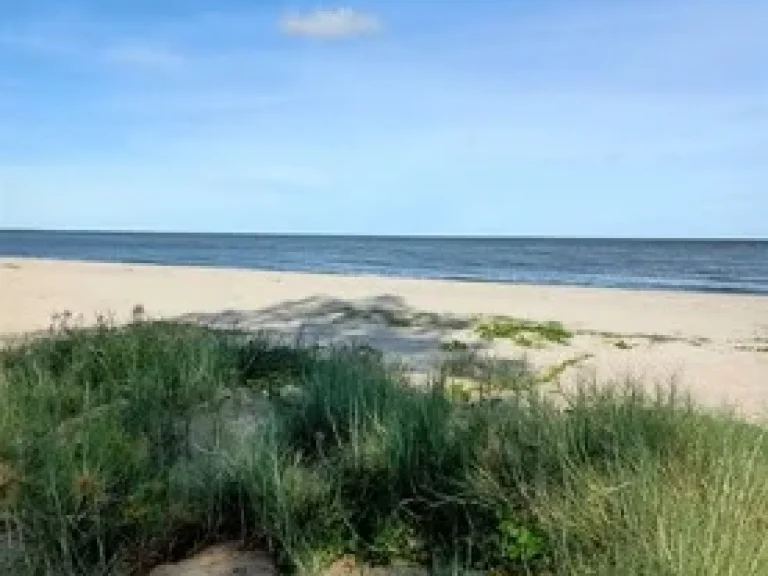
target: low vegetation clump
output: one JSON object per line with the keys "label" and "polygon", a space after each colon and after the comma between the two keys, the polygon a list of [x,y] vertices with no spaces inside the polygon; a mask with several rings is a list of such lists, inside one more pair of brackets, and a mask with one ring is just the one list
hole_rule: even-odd
{"label": "low vegetation clump", "polygon": [[471,324],[471,319],[451,315],[412,310],[400,304],[388,305],[377,303],[371,305],[361,306],[349,303],[339,303],[334,306],[337,321],[358,320],[376,323],[395,328],[425,328],[459,330],[468,328]]}
{"label": "low vegetation clump", "polygon": [[619,349],[622,350],[629,350],[633,348],[632,344],[631,344],[627,342],[623,339],[619,339],[613,343],[614,347]]}
{"label": "low vegetation clump", "polygon": [[522,319],[501,317],[488,320],[484,320],[477,324],[476,331],[481,338],[488,339],[501,338],[510,340],[518,346],[529,348],[541,348],[551,344],[568,344],[574,335],[561,323],[556,321],[540,322]]}
{"label": "low vegetation clump", "polygon": [[546,368],[539,373],[537,378],[537,382],[543,384],[559,384],[560,378],[565,372],[569,368],[577,366],[593,358],[595,356],[590,353],[586,353],[577,355],[554,364]]}
{"label": "low vegetation clump", "polygon": [[[369,348],[303,348],[236,333],[222,333],[191,326],[140,321],[121,329],[104,323],[91,330],[58,329],[46,337],[0,352],[0,570],[19,575],[96,575],[145,574],[153,565],[181,558],[205,544],[236,539],[248,547],[269,550],[281,570],[303,574],[320,573],[337,559],[351,556],[368,565],[419,565],[435,572],[552,575],[763,575],[768,564],[768,440],[764,427],[721,414],[703,413],[672,390],[648,394],[632,383],[610,389],[586,384],[558,398],[540,389],[523,364],[494,367],[492,361],[466,357],[449,364],[430,386],[416,387]],[[455,395],[447,382],[459,373],[477,377],[477,369],[495,384],[483,394]]]}

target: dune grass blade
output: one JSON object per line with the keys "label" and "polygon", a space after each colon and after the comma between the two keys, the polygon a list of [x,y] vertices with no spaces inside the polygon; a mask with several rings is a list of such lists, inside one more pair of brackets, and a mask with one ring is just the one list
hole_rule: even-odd
{"label": "dune grass blade", "polygon": [[457,399],[444,376],[431,385],[416,387],[368,348],[305,348],[185,325],[139,322],[121,329],[104,323],[90,330],[65,329],[0,353],[0,560],[20,575],[99,575],[142,574],[153,565],[178,558],[207,543],[231,539],[271,551],[281,569],[314,575],[340,557],[352,556],[367,564],[417,564],[433,570],[477,570],[508,574],[762,576],[768,563],[768,440],[765,427],[741,421],[725,413],[705,413],[672,388],[648,392],[639,382],[607,387],[587,383],[557,398],[540,386],[524,364],[502,365],[466,354],[445,370],[474,376],[484,383],[483,394]]}

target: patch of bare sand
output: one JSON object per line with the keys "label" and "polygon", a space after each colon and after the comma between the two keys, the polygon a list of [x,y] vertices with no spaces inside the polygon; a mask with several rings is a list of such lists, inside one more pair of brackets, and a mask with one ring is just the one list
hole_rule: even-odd
{"label": "patch of bare sand", "polygon": [[261,552],[243,551],[235,543],[228,543],[209,548],[186,560],[175,564],[167,564],[156,568],[150,572],[149,576],[276,576],[278,572],[269,556]]}
{"label": "patch of bare sand", "polygon": [[544,321],[557,319],[577,334],[568,346],[552,345],[542,349],[521,348],[503,340],[480,344],[487,351],[505,358],[524,355],[541,371],[568,360],[589,356],[563,372],[565,384],[593,374],[601,382],[636,377],[651,385],[668,383],[672,379],[706,405],[734,404],[745,414],[756,415],[768,410],[768,297],[762,296],[637,291],[566,287],[465,283],[442,281],[174,267],[47,261],[17,259],[0,261],[0,334],[15,334],[48,328],[52,314],[68,310],[90,322],[99,313],[113,313],[117,321],[129,320],[134,307],[140,304],[150,317],[179,318],[227,328],[268,329],[280,335],[325,341],[360,341],[382,349],[412,365],[415,370],[426,371],[441,357],[440,343],[454,340],[477,341],[475,334],[451,321],[476,315],[500,315]]}
{"label": "patch of bare sand", "polygon": [[[186,560],[175,564],[168,564],[155,568],[148,576],[272,576],[278,573],[269,556],[260,551],[243,551],[237,543],[226,543],[208,548]],[[407,565],[383,567],[375,567],[363,566],[351,558],[346,557],[338,560],[321,572],[319,576],[424,576],[429,573],[426,569]]]}

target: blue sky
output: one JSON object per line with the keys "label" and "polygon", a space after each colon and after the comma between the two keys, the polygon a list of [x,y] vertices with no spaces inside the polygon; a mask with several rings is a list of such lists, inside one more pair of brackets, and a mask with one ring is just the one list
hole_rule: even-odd
{"label": "blue sky", "polygon": [[318,233],[768,237],[768,1],[762,0],[396,0],[329,2],[246,0],[29,0],[0,3],[0,227]]}

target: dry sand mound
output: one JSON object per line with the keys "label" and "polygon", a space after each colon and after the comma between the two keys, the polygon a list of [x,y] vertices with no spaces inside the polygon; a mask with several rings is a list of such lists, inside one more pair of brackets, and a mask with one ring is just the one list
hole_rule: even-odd
{"label": "dry sand mound", "polygon": [[278,573],[271,560],[266,554],[259,552],[247,552],[240,550],[238,546],[230,543],[209,548],[191,558],[176,564],[169,564],[158,567],[151,572],[149,576],[272,576]]}

